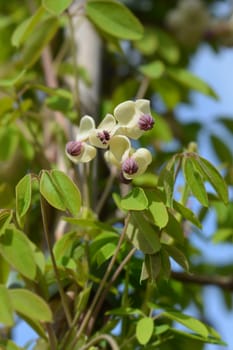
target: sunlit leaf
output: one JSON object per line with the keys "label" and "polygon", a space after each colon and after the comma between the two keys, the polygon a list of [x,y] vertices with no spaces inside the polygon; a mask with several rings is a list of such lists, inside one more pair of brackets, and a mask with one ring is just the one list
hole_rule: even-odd
{"label": "sunlit leaf", "polygon": [[64,11],[72,4],[73,0],[55,0],[57,1],[51,0],[42,0],[42,4],[46,9],[47,10],[53,14],[58,15],[59,15]]}
{"label": "sunlit leaf", "polygon": [[187,271],[189,270],[189,264],[187,259],[184,254],[181,250],[174,246],[171,246],[168,245],[164,246],[168,253],[181,267]]}
{"label": "sunlit leaf", "polygon": [[208,198],[206,190],[204,185],[204,181],[202,177],[198,172],[195,167],[192,161],[192,159],[188,158],[183,158],[183,162],[182,162],[185,179],[189,186],[193,194],[203,206],[208,207]]}
{"label": "sunlit leaf", "polygon": [[36,273],[36,265],[32,248],[30,242],[24,233],[17,229],[12,225],[6,229],[4,234],[0,238],[0,253],[8,263],[16,269],[21,274],[29,279],[34,280]]}
{"label": "sunlit leaf", "polygon": [[73,216],[77,216],[79,214],[81,203],[81,198],[80,191],[74,183],[66,174],[61,171],[57,170],[49,171],[42,171],[40,182],[40,191],[43,196],[48,202],[50,205],[59,210],[64,211],[68,210]]}
{"label": "sunlit leaf", "polygon": [[0,284],[0,295],[1,305],[0,320],[0,324],[4,324],[6,326],[11,326],[14,324],[13,309],[10,296],[9,295],[8,289],[3,285]]}
{"label": "sunlit leaf", "polygon": [[143,33],[143,28],[139,21],[128,8],[121,3],[111,0],[89,0],[86,5],[86,13],[88,17],[98,28],[111,35],[118,38],[123,39],[136,40],[141,38]]}
{"label": "sunlit leaf", "polygon": [[31,181],[31,175],[27,174],[19,181],[16,187],[16,213],[18,222],[22,228],[22,219],[25,215],[30,207],[31,201],[32,190]]}
{"label": "sunlit leaf", "polygon": [[157,79],[161,77],[165,71],[165,68],[164,63],[158,60],[144,65],[141,65],[138,70],[146,76],[152,79]]}
{"label": "sunlit leaf", "polygon": [[138,341],[141,345],[146,345],[149,341],[153,333],[154,327],[154,322],[152,318],[150,317],[144,317],[137,322],[136,331],[136,337]]}
{"label": "sunlit leaf", "polygon": [[4,209],[0,210],[0,237],[3,233],[4,235],[5,230],[11,221],[13,215],[13,211],[8,209]]}
{"label": "sunlit leaf", "polygon": [[144,191],[143,189],[139,187],[135,187],[132,191],[127,194],[121,201],[121,205],[122,209],[127,210],[134,210],[138,211],[146,209],[148,205],[148,201]]}
{"label": "sunlit leaf", "polygon": [[30,319],[46,322],[51,322],[52,320],[52,313],[48,305],[42,298],[26,289],[10,289],[9,292],[13,309],[17,312],[22,315],[24,315]]}
{"label": "sunlit leaf", "polygon": [[153,254],[160,250],[160,244],[158,232],[156,232],[156,231],[143,216],[140,212],[132,212],[130,216],[130,218],[126,233],[128,238],[136,248],[141,250],[143,253],[148,254]]}

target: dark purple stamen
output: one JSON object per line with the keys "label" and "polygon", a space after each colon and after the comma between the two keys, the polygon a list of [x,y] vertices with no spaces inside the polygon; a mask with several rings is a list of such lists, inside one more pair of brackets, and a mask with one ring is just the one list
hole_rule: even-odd
{"label": "dark purple stamen", "polygon": [[83,147],[82,142],[78,141],[71,141],[66,144],[66,149],[67,153],[71,155],[72,156],[79,156],[81,154]]}
{"label": "dark purple stamen", "polygon": [[135,174],[138,170],[138,166],[136,162],[133,158],[128,158],[123,162],[122,167],[122,171],[127,174],[130,175]]}
{"label": "dark purple stamen", "polygon": [[108,131],[104,130],[102,132],[98,132],[97,136],[104,145],[107,144],[110,139],[110,133]]}
{"label": "dark purple stamen", "polygon": [[145,114],[141,116],[138,122],[138,125],[140,129],[146,131],[152,129],[154,125],[154,120],[151,115],[149,115]]}

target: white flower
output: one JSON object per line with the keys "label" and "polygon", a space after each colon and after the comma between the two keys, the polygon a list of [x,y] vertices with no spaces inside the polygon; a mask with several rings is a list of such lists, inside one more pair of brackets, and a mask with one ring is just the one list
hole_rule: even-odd
{"label": "white flower", "polygon": [[116,124],[116,120],[113,115],[109,114],[108,113],[96,129],[94,129],[90,132],[89,139],[90,143],[94,146],[100,148],[106,149],[108,147],[110,139],[115,132],[117,128]]}
{"label": "white flower", "polygon": [[95,123],[93,118],[89,116],[85,115],[81,120],[79,130],[76,136],[76,140],[75,141],[71,141],[67,143],[65,152],[67,156],[72,162],[77,163],[83,163],[91,161],[96,155],[96,148],[90,145],[86,142],[88,139],[91,131],[95,129]]}
{"label": "white flower", "polygon": [[154,120],[151,115],[150,106],[150,101],[145,99],[139,99],[134,102],[132,101],[126,101],[118,105],[114,110],[114,115],[118,122],[118,127],[117,134],[123,134],[133,139],[137,139],[142,136],[145,131],[152,129],[154,124]]}
{"label": "white flower", "polygon": [[135,151],[131,146],[129,140],[126,136],[120,135],[116,135],[112,137],[112,138],[109,144],[109,150],[105,154],[105,160],[120,169],[121,175],[121,180],[131,180],[139,175],[143,174],[152,160],[152,156],[150,152],[145,148],[140,148]]}

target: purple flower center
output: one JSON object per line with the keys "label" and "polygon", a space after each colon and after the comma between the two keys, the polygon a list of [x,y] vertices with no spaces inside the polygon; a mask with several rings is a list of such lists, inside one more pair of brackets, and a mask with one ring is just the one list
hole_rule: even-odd
{"label": "purple flower center", "polygon": [[154,125],[154,120],[151,115],[145,114],[141,116],[138,122],[138,125],[140,129],[146,131],[152,129]]}
{"label": "purple flower center", "polygon": [[71,141],[66,144],[66,149],[67,153],[71,155],[72,156],[79,156],[81,154],[83,147],[82,142],[78,141]]}
{"label": "purple flower center", "polygon": [[106,145],[110,139],[110,133],[108,131],[104,130],[100,132],[98,132],[97,136],[104,145]]}
{"label": "purple flower center", "polygon": [[122,167],[122,171],[127,174],[130,175],[135,174],[138,170],[138,166],[135,160],[131,157],[132,158],[128,158],[123,162]]}

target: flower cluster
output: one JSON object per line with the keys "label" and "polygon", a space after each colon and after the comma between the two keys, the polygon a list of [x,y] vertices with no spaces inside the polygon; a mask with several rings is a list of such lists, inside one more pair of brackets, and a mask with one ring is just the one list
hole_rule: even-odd
{"label": "flower cluster", "polygon": [[145,148],[140,148],[136,150],[131,147],[130,138],[136,140],[148,130],[152,129],[154,124],[154,120],[151,115],[150,106],[150,101],[143,99],[139,99],[135,101],[126,101],[118,105],[114,110],[113,114],[107,114],[97,128],[94,119],[86,114],[81,120],[79,130],[75,141],[68,142],[66,146],[66,154],[70,160],[76,163],[83,163],[88,162],[96,156],[96,148],[106,149],[105,155],[105,160],[110,164],[115,166],[120,170],[120,174],[122,181],[130,181],[135,177],[145,172],[152,159],[151,153]]}

